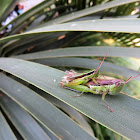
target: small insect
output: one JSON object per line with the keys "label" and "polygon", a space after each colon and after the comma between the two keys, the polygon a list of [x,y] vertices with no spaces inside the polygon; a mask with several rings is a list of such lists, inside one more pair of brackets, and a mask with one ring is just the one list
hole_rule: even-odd
{"label": "small insect", "polygon": [[106,105],[108,109],[112,112],[114,111],[109,107],[108,103],[104,100],[106,94],[115,95],[121,92],[127,94],[121,89],[123,88],[125,84],[139,76],[140,74],[132,78],[132,76],[127,80],[126,81],[119,79],[114,79],[110,80],[106,79],[99,79],[98,77],[100,72],[100,68],[104,60],[108,53],[107,53],[97,69],[94,69],[90,71],[83,73],[76,73],[76,72],[72,70],[68,71],[66,71],[67,75],[63,77],[61,82],[58,83],[63,87],[71,90],[77,92],[81,93],[81,94],[73,96],[74,97],[78,97],[85,93],[89,92],[95,94],[102,94],[102,99],[103,101]]}
{"label": "small insect", "polygon": [[80,92],[81,94],[73,96],[74,97],[78,97],[82,95],[83,93],[87,93],[89,92],[95,94],[102,94],[102,100],[106,105],[108,109],[112,112],[114,111],[109,107],[109,104],[103,99],[105,99],[105,95],[108,94],[112,95],[116,95],[121,92],[126,94],[122,89],[126,83],[127,83],[139,76],[140,76],[140,74],[136,75],[136,76],[132,78],[132,76],[127,80],[126,81],[119,79],[111,79],[113,80],[101,79],[95,78],[96,82],[95,83],[92,79],[84,85],[70,85],[66,83],[65,83],[64,87],[76,92]]}

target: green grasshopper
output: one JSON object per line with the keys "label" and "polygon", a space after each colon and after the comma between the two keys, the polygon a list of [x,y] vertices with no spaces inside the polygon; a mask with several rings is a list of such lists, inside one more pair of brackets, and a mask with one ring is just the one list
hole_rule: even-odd
{"label": "green grasshopper", "polygon": [[100,64],[99,63],[99,67],[97,69],[93,69],[87,72],[83,73],[76,73],[76,72],[72,70],[68,71],[66,71],[67,75],[63,77],[62,81],[58,84],[60,84],[63,86],[61,87],[67,86],[67,87],[80,85],[84,85],[90,81],[88,80],[92,80],[91,79],[97,84],[96,80],[94,79],[99,76],[100,70],[100,68],[106,57],[108,53],[107,51],[107,53]]}
{"label": "green grasshopper", "polygon": [[72,70],[68,71],[66,71],[67,75],[63,77],[62,81],[58,84],[62,85],[62,87],[64,87],[76,92],[80,92],[81,94],[73,96],[74,97],[78,97],[85,93],[89,92],[95,94],[102,94],[102,99],[107,106],[108,109],[112,112],[114,111],[109,107],[108,103],[104,101],[104,99],[106,94],[115,95],[121,92],[125,93],[122,90],[123,87],[126,83],[140,75],[140,74],[132,78],[132,76],[126,81],[118,79],[109,80],[105,79],[100,79],[96,78],[98,77],[100,72],[100,68],[105,58],[108,53],[107,53],[97,69],[94,69],[85,73],[76,73],[76,72]]}
{"label": "green grasshopper", "polygon": [[127,94],[121,89],[123,88],[125,84],[139,76],[140,76],[140,74],[138,74],[138,75],[132,78],[132,76],[127,80],[126,81],[119,79],[108,80],[106,79],[99,79],[95,78],[96,82],[91,79],[91,80],[84,85],[69,85],[68,83],[64,83],[64,87],[74,91],[76,92],[80,92],[81,94],[73,96],[74,97],[78,97],[82,95],[83,93],[87,93],[89,92],[95,94],[102,94],[102,99],[105,104],[106,104],[108,109],[112,112],[114,111],[109,107],[109,106],[107,102],[105,101],[104,100],[106,94],[115,95],[116,95],[121,92]]}

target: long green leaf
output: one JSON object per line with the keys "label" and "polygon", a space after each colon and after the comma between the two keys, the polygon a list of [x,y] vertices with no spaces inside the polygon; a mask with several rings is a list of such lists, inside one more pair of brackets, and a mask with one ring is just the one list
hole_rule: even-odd
{"label": "long green leaf", "polygon": [[[46,65],[53,66],[65,66],[78,67],[87,69],[91,69],[99,67],[99,65],[101,62],[102,61],[92,60],[94,59],[80,58],[50,58],[46,59],[38,59],[33,61],[35,62]],[[105,62],[103,62],[103,63],[100,70],[108,74],[113,74],[120,75],[126,77],[135,76],[139,74],[140,72],[138,71],[137,71],[123,67],[124,66],[119,66],[111,63]],[[140,80],[140,77],[138,77],[137,80]]]}
{"label": "long green leaf", "polygon": [[0,22],[5,20],[6,18],[15,7],[17,4],[18,0],[1,0],[0,3],[1,1],[0,8]]}
{"label": "long green leaf", "polygon": [[0,43],[5,43],[3,42],[9,41],[15,39],[17,39],[27,37],[33,34],[39,34],[52,32],[65,31],[93,31],[110,32],[116,32],[133,33],[140,33],[140,19],[111,19],[109,20],[91,20],[87,21],[73,22],[60,24],[56,25],[40,27],[40,28],[21,34],[14,35],[10,36],[0,39]]}
{"label": "long green leaf", "polygon": [[85,16],[101,11],[115,7],[130,3],[136,2],[140,0],[128,0],[122,1],[118,0],[114,0],[109,2],[108,2],[104,4],[97,5],[86,9],[71,13],[71,14],[60,17],[50,21],[42,25],[42,26],[46,25],[44,26],[55,24],[66,22],[79,18]]}
{"label": "long green leaf", "polygon": [[0,111],[0,121],[1,125],[0,130],[0,138],[3,140],[16,140],[16,138],[12,131],[11,130],[9,126],[4,118],[4,117]]}
{"label": "long green leaf", "polygon": [[110,54],[106,55],[109,56],[128,57],[133,57],[140,58],[139,52],[139,48],[131,48],[115,47],[103,47],[99,46],[97,47],[91,46],[93,47],[85,46],[83,47],[77,47],[69,48],[57,49],[45,51],[38,52],[36,53],[24,54],[16,56],[12,56],[15,58],[30,60],[38,59],[49,58],[63,57],[80,56],[106,56],[104,55],[108,52]]}
{"label": "long green leaf", "polygon": [[[2,0],[0,6],[0,17],[2,17],[2,16],[7,8],[12,2],[11,0]],[[0,19],[1,22],[1,18]],[[15,0],[13,0],[13,1],[14,1]],[[10,4],[10,2],[11,2],[11,3]]]}
{"label": "long green leaf", "polygon": [[4,95],[0,97],[1,99],[2,108],[3,108],[9,118],[13,123],[19,131],[24,139],[35,140],[50,140],[50,139],[45,133],[39,126],[31,116],[22,108],[16,103],[12,100],[3,94]]}
{"label": "long green leaf", "polygon": [[[35,50],[35,52],[42,49],[42,45],[45,45],[45,49],[46,48],[46,44],[48,49],[50,48],[49,43],[50,45],[53,41],[53,44],[56,40],[57,42],[57,40],[59,36],[65,34],[62,32],[60,32],[52,35],[48,35],[44,37],[38,38],[40,39],[36,38],[35,40],[34,36],[32,39],[34,39],[28,43],[23,44],[25,43],[21,44],[23,45],[18,45],[18,44],[11,47],[12,46],[8,46],[8,47],[4,53],[3,52],[3,56],[8,53],[8,56],[14,55],[18,54],[23,53],[23,52],[28,50],[28,47],[30,50],[30,47],[34,46],[34,49],[33,47],[32,51]],[[53,45],[54,48],[57,48],[57,46],[55,47],[55,45]],[[27,42],[25,41],[24,41],[25,39],[23,40],[22,41],[23,42]],[[60,44],[56,42],[57,45]],[[21,43],[21,39],[20,41]],[[27,37],[26,39],[27,40]]]}
{"label": "long green leaf", "polygon": [[0,31],[6,28],[7,26],[7,25],[15,23],[14,24],[14,28],[16,25],[16,27],[23,23],[24,21],[28,19],[35,14],[43,9],[43,8],[48,7],[54,3],[56,1],[54,0],[50,0],[48,1],[44,1],[41,3],[35,6],[29,10],[27,11],[23,14],[19,16],[13,20],[8,24],[5,26],[1,28],[0,27]]}
{"label": "long green leaf", "polygon": [[[104,106],[103,105],[101,101],[101,96],[89,94],[84,95],[79,98],[72,98],[73,95],[78,94],[74,92],[63,88],[58,84],[61,79],[64,75],[64,72],[59,71],[55,69],[45,66],[31,62],[16,59],[8,58],[1,58],[0,61],[0,67],[1,69],[10,73],[26,81],[39,88],[57,98],[76,109],[87,116],[103,125],[118,133],[131,139],[139,139],[140,135],[140,126],[138,122],[140,121],[140,101],[125,95],[121,94],[117,96],[113,96],[109,98],[109,96],[106,97],[106,101],[110,104],[110,106],[114,111],[113,113],[111,112]],[[2,86],[4,81],[5,80],[1,80],[1,88],[6,91],[7,85],[6,87]],[[10,93],[14,90],[11,90],[12,87],[15,89],[13,86],[8,89]],[[6,86],[8,81],[10,81],[8,77],[6,82]]]}
{"label": "long green leaf", "polygon": [[51,96],[48,94],[47,94],[41,90],[40,90],[37,88],[33,89],[40,94],[39,95],[43,96],[44,98],[59,108],[65,112],[74,120],[86,131],[89,132],[93,137],[93,131],[86,120],[85,119],[82,114],[77,111],[73,108],[61,101],[57,99],[52,96]]}
{"label": "long green leaf", "polygon": [[[116,32],[135,33],[140,33],[140,19],[113,19],[105,20],[107,19],[102,19],[100,20],[89,20],[85,21],[73,22],[66,23],[55,25],[50,26],[46,26],[46,25],[39,28],[28,31],[28,33],[44,32],[49,31],[47,32],[58,31],[95,31],[112,32]],[[135,26],[132,25],[136,24],[135,25]]]}
{"label": "long green leaf", "polygon": [[1,80],[0,85],[0,89],[9,96],[20,105],[27,111],[33,115],[36,119],[50,130],[61,139],[76,139],[81,140],[82,138],[92,140],[97,138],[92,137],[90,134],[85,131],[80,127],[73,121],[63,113],[51,104],[44,99],[38,95],[33,91],[19,83],[3,74],[0,74],[0,78]]}
{"label": "long green leaf", "polygon": [[5,49],[5,51],[3,55],[4,55],[9,52],[12,51],[15,53],[19,52],[18,51],[20,52],[20,50],[24,50],[24,51],[31,46],[44,43],[44,42],[48,42],[46,43],[50,42],[50,40],[58,37],[64,34],[62,31],[61,33],[57,33],[52,35],[50,34],[43,34],[39,36],[38,35],[36,36],[24,38],[21,42],[21,40],[18,40],[14,42],[11,41],[10,45],[9,43],[8,43],[1,48],[1,49]]}
{"label": "long green leaf", "polygon": [[54,135],[52,134],[54,133],[52,133],[43,125],[38,121],[36,120],[38,123],[47,134],[51,139],[52,140],[59,140],[59,138]]}

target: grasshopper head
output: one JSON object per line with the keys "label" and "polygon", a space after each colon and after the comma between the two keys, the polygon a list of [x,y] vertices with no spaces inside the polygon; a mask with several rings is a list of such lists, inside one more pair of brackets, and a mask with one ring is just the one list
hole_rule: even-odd
{"label": "grasshopper head", "polygon": [[120,80],[121,81],[118,81],[114,84],[110,86],[110,90],[109,94],[111,95],[115,95],[119,93],[120,93],[120,92],[122,89],[124,85],[124,81]]}
{"label": "grasshopper head", "polygon": [[132,78],[132,75],[129,79],[128,77],[128,80],[125,81],[121,80],[117,81],[112,85],[111,86],[109,92],[110,95],[115,95],[121,92],[122,89],[124,85],[137,77],[140,76],[140,74],[138,74],[138,75]]}

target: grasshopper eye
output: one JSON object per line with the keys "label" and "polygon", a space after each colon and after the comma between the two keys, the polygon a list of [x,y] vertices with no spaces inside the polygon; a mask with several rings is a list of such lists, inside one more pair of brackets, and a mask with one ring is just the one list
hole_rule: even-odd
{"label": "grasshopper eye", "polygon": [[97,74],[98,73],[98,69],[95,69],[94,74]]}
{"label": "grasshopper eye", "polygon": [[116,82],[115,85],[115,87],[119,87],[120,86],[122,82],[118,81],[120,82]]}

